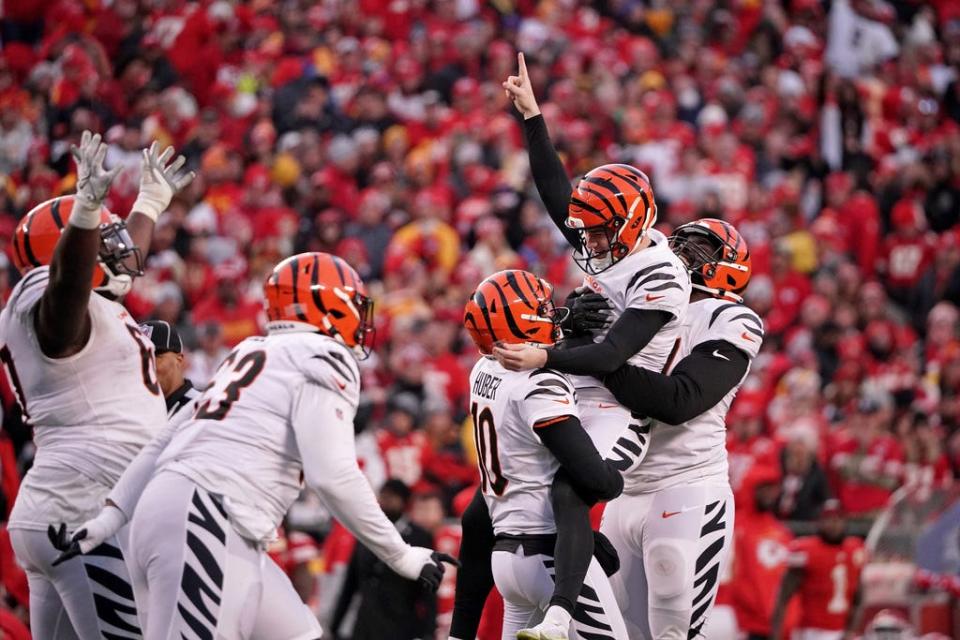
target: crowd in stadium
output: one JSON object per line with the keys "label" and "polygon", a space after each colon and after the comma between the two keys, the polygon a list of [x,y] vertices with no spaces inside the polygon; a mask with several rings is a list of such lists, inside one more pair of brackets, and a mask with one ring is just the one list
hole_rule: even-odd
{"label": "crowd in stadium", "polygon": [[[110,145],[106,166],[122,166],[107,204],[123,216],[136,198],[141,149],[155,139],[180,149],[199,176],[159,220],[146,271],[125,303],[135,318],[166,320],[179,329],[189,350],[188,378],[202,387],[231,346],[263,327],[261,284],[276,261],[299,251],[327,251],[347,259],[367,282],[376,302],[376,352],[361,364],[364,391],[358,424],[361,460],[375,486],[394,478],[411,492],[411,519],[432,533],[456,541],[443,519],[453,517],[478,479],[466,417],[467,376],[477,353],[460,328],[464,300],[483,276],[504,268],[526,268],[557,284],[558,302],[583,279],[533,189],[519,118],[501,87],[522,49],[549,129],[572,177],[606,162],[630,162],[652,177],[662,231],[703,216],[732,222],[749,242],[755,274],[744,298],[765,320],[764,346],[729,415],[730,474],[735,490],[752,474],[771,473],[781,488],[777,514],[783,521],[813,520],[826,498],[835,494],[847,515],[871,517],[900,486],[944,486],[960,473],[960,7],[953,1],[887,3],[881,0],[689,2],[523,0],[483,3],[476,0],[229,2],[41,0],[3,3],[0,66],[0,244],[6,247],[19,218],[36,204],[75,188],[69,149],[85,128],[103,132]],[[337,596],[313,576],[348,562],[351,546],[338,529],[318,531],[309,499],[290,516],[292,529],[282,553],[291,570],[309,570],[303,592],[331,617]],[[5,389],[2,483],[8,510],[33,448]],[[10,605],[26,606],[8,550],[0,567]],[[19,276],[1,252],[0,293],[4,299]]]}

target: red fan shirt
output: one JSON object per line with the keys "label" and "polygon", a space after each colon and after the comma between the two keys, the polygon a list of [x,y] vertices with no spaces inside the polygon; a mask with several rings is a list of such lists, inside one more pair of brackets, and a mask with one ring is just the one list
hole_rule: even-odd
{"label": "red fan shirt", "polygon": [[845,629],[853,598],[856,591],[865,557],[865,550],[861,540],[850,536],[838,544],[829,544],[817,535],[794,540],[790,545],[787,563],[789,567],[802,569],[803,577],[798,593],[801,606],[800,628],[839,631]]}

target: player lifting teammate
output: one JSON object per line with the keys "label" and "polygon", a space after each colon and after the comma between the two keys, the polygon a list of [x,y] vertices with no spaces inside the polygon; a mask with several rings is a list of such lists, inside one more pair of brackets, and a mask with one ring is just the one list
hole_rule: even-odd
{"label": "player lifting teammate", "polygon": [[[554,591],[553,569],[557,527],[550,494],[555,475],[561,468],[569,475],[571,483],[591,499],[611,499],[620,493],[623,479],[614,464],[604,462],[580,424],[577,397],[569,378],[548,368],[519,372],[508,371],[491,355],[495,345],[530,343],[551,346],[561,336],[550,284],[525,271],[511,270],[490,275],[476,289],[465,309],[464,324],[482,355],[470,374],[470,407],[477,444],[482,493],[488,507],[495,536],[490,562],[495,582],[504,599],[503,639],[512,638],[548,608]],[[591,560],[582,589],[575,597],[576,609],[572,625],[575,637],[626,639],[626,631],[606,575],[596,560]]]}
{"label": "player lifting teammate", "polygon": [[130,565],[147,640],[190,637],[305,639],[321,637],[320,624],[300,599],[286,575],[265,556],[265,547],[305,483],[319,492],[329,509],[361,542],[400,575],[436,588],[443,574],[441,560],[455,562],[449,556],[406,544],[380,507],[355,458],[353,421],[359,401],[360,375],[356,360],[367,355],[372,327],[372,303],[358,274],[340,258],[320,253],[304,253],[278,263],[264,285],[268,322],[266,336],[246,338],[224,359],[210,386],[198,399],[195,414],[179,424],[173,423],[132,464],[110,496],[123,514],[132,514]]}
{"label": "player lifting teammate", "polygon": [[628,365],[605,379],[605,384],[628,409],[654,418],[649,448],[642,464],[625,477],[625,494],[606,507],[601,528],[621,555],[621,570],[611,579],[632,636],[658,639],[684,639],[700,633],[714,602],[719,578],[727,564],[732,543],[734,508],[727,467],[725,416],[761,345],[763,332],[760,318],[742,303],[740,294],[750,281],[751,263],[746,242],[732,226],[720,220],[703,219],[678,227],[670,239],[671,245],[687,266],[693,287],[689,310],[681,331],[677,354],[680,359],[666,374]]}
{"label": "player lifting teammate", "polygon": [[56,535],[64,536],[96,513],[126,466],[167,420],[154,366],[153,347],[118,300],[129,291],[133,278],[142,273],[142,247],[149,247],[156,217],[166,209],[173,194],[191,181],[193,174],[180,171],[182,156],[171,163],[172,147],[160,154],[156,143],[144,151],[139,195],[126,223],[101,205],[119,168],[107,172],[102,165],[106,149],[99,136],[84,131],[79,148],[72,147],[78,175],[76,194],[51,200],[35,207],[18,223],[13,240],[14,262],[24,277],[14,289],[0,317],[0,356],[27,422],[33,427],[37,451],[34,463],[23,482],[10,518],[11,543],[29,579],[31,626],[34,638],[139,638],[135,605],[122,555],[128,552],[125,531],[97,546],[81,540],[88,554],[83,561],[59,566],[46,532],[51,521],[66,523]]}
{"label": "player lifting teammate", "polygon": [[[505,345],[494,350],[495,355],[508,370],[527,370],[546,366],[570,374],[579,394],[582,423],[600,452],[618,458],[623,472],[636,467],[644,456],[643,448],[632,450],[613,442],[629,422],[646,421],[642,414],[632,414],[599,381],[627,362],[659,371],[669,365],[689,300],[690,283],[682,262],[671,251],[664,235],[652,228],[658,216],[653,191],[646,174],[626,164],[603,165],[585,174],[574,191],[550,139],[528,76],[523,54],[518,55],[519,73],[502,84],[523,118],[533,177],[548,212],[574,250],[574,260],[586,272],[585,289],[601,294],[609,301],[611,326],[597,333],[592,344],[547,350],[532,345]],[[528,634],[532,637],[562,637],[569,611],[560,611],[570,596],[558,592],[558,607],[551,609],[542,624]],[[574,562],[583,549],[557,547],[557,575],[576,574],[567,584],[576,585],[582,562]],[[570,536],[560,535],[560,540],[584,538],[584,532]],[[583,517],[569,521],[588,528]]]}

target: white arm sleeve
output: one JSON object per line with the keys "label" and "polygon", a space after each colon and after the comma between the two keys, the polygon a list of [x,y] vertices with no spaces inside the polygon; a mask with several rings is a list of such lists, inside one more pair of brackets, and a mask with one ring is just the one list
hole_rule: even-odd
{"label": "white arm sleeve", "polygon": [[193,407],[189,405],[182,408],[153,439],[143,448],[126,469],[108,496],[109,500],[119,508],[129,520],[143,491],[154,474],[158,458],[168,445],[179,427],[190,419],[193,414]]}
{"label": "white arm sleeve", "polygon": [[417,579],[424,564],[429,561],[429,549],[425,556],[406,544],[381,509],[370,485],[358,466],[355,450],[353,420],[357,408],[342,395],[319,385],[307,382],[298,391],[291,420],[303,464],[305,482],[318,492],[334,516],[363,544],[397,573],[410,579]]}

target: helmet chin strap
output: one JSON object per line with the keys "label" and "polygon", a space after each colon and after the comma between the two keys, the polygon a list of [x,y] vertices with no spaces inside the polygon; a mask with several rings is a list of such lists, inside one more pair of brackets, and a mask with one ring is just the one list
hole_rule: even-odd
{"label": "helmet chin strap", "polygon": [[722,290],[717,288],[713,288],[698,284],[691,283],[692,288],[705,292],[717,297],[721,297],[739,303],[743,303],[743,298],[740,296],[732,292]]}

